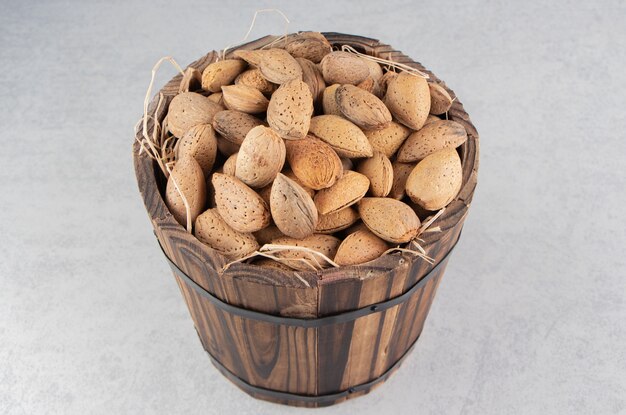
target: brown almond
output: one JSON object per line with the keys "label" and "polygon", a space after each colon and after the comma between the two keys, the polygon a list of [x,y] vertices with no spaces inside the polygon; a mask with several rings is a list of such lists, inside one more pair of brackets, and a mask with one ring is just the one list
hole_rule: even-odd
{"label": "brown almond", "polygon": [[344,158],[340,158],[343,168],[344,172],[348,170],[353,170],[354,164],[351,159],[343,157]]}
{"label": "brown almond", "polygon": [[418,130],[423,127],[430,110],[430,91],[426,79],[406,72],[401,72],[389,82],[385,97],[385,104],[397,120],[408,127],[414,130]]}
{"label": "brown almond", "polygon": [[295,140],[304,138],[308,132],[311,116],[313,113],[313,99],[309,87],[301,80],[295,79],[282,84],[272,96],[267,109],[267,119],[269,126],[285,139]]}
{"label": "brown almond", "polygon": [[452,98],[445,88],[439,84],[433,83],[429,83],[430,94],[431,102],[430,113],[433,114],[438,115],[446,113],[450,108],[453,102]]}
{"label": "brown almond", "polygon": [[207,98],[213,102],[220,105],[220,106],[225,108],[225,105],[223,101],[223,96],[222,92],[218,92],[216,93],[210,94]]}
{"label": "brown almond", "polygon": [[265,95],[269,95],[273,93],[276,89],[277,85],[270,82],[263,77],[259,69],[255,68],[256,69],[250,69],[243,72],[235,79],[235,85],[244,85],[249,86],[258,90]]}
{"label": "brown almond", "polygon": [[201,72],[197,69],[192,67],[188,67],[184,70],[179,89],[178,93],[194,91],[201,89]]}
{"label": "brown almond", "polygon": [[411,133],[410,129],[403,125],[392,121],[385,128],[378,130],[374,130],[364,131],[365,136],[367,137],[374,150],[382,151],[381,152],[390,159],[392,157]]}
{"label": "brown almond", "polygon": [[425,125],[422,129],[411,134],[404,143],[398,152],[397,156],[397,160],[401,162],[411,162],[418,161],[439,150],[446,148],[455,148],[463,144],[467,139],[467,134],[465,128],[460,124],[454,121],[448,120],[439,120]]}
{"label": "brown almond", "polygon": [[341,116],[343,115],[337,103],[335,94],[337,89],[342,85],[339,84],[332,84],[334,85],[327,86],[322,93],[322,101],[323,113],[327,115],[332,115]]}
{"label": "brown almond", "polygon": [[263,121],[249,114],[243,112],[232,110],[226,110],[216,113],[213,120],[213,128],[225,139],[241,146],[241,144],[250,130],[256,126],[263,125]]}
{"label": "brown almond", "polygon": [[180,140],[177,147],[176,159],[180,159],[188,155],[193,157],[201,167],[205,177],[209,176],[213,168],[215,162],[217,151],[217,142],[215,133],[210,124],[198,124],[187,131]]}
{"label": "brown almond", "polygon": [[238,49],[233,52],[234,56],[242,59],[251,65],[256,67],[260,64],[262,57],[262,51],[258,50],[254,50]]}
{"label": "brown almond", "polygon": [[302,183],[300,180],[290,168],[285,168],[281,173],[295,182],[299,185],[308,193],[311,198],[313,198],[315,194],[315,190],[309,187]]}
{"label": "brown almond", "polygon": [[345,117],[360,127],[367,130],[378,130],[387,126],[392,120],[391,114],[383,102],[378,98],[372,94],[362,89],[352,85],[342,85],[335,92],[336,101],[340,110]]}
{"label": "brown almond", "polygon": [[221,106],[213,102],[203,95],[193,92],[184,92],[175,96],[169,104],[168,115],[168,129],[176,138],[181,138],[188,129],[199,124],[211,124],[215,114],[223,109]]}
{"label": "brown almond", "polygon": [[302,70],[296,59],[283,49],[271,48],[273,49],[261,50],[261,60],[258,66],[260,71],[264,78],[273,83],[280,85],[292,80],[302,80]]}
{"label": "brown almond", "polygon": [[[381,84],[382,79],[384,75],[382,68],[377,62],[367,59],[362,58],[368,66],[369,72],[369,77],[358,86],[364,89],[373,94],[379,98],[383,98],[384,94]],[[368,82],[364,85],[361,85],[366,82]]]}
{"label": "brown almond", "polygon": [[224,163],[222,167],[222,171],[224,175],[225,174],[232,176],[235,176],[236,170],[236,165],[238,154],[239,153],[235,153],[228,157],[228,158]]}
{"label": "brown almond", "polygon": [[322,115],[311,118],[309,131],[317,137],[324,141],[328,144],[336,151],[339,156],[351,158],[371,157],[373,153],[372,147],[363,132],[355,125],[351,122],[341,117],[333,115]]}
{"label": "brown almond", "polygon": [[366,91],[370,93],[374,94],[376,83],[372,77],[368,77],[362,82],[355,86]]}
{"label": "brown almond", "polygon": [[337,251],[334,261],[339,265],[345,266],[361,264],[378,258],[387,251],[389,247],[385,241],[377,236],[369,230],[359,230],[347,236],[342,242]]}
{"label": "brown almond", "polygon": [[319,63],[327,54],[331,52],[332,47],[326,38],[321,33],[315,32],[303,32],[287,39],[287,43],[284,49],[296,58],[303,58],[311,61],[314,63]]}
{"label": "brown almond", "polygon": [[365,61],[365,63],[368,67],[369,73],[369,77],[373,79],[375,81],[380,81],[384,75],[383,70],[380,64],[370,59],[367,59],[363,57],[360,58]]}
{"label": "brown almond", "polygon": [[212,183],[215,190],[215,198],[218,211],[224,220],[234,229],[240,232],[255,232],[269,225],[270,221],[270,213],[266,204],[258,194],[244,183],[235,177],[224,174],[214,173],[212,176]]}
{"label": "brown almond", "polygon": [[[314,234],[301,239],[286,237],[276,239],[271,242],[274,245],[278,245],[300,247],[319,252],[331,260],[335,255],[340,244],[340,240],[334,236],[322,234]],[[275,256],[282,259],[282,263],[296,270],[312,270],[311,266],[307,265],[307,262],[316,267],[318,263],[323,267],[327,267],[331,265],[320,256],[294,249],[275,252]]]}
{"label": "brown almond", "polygon": [[405,189],[406,181],[409,175],[415,166],[415,164],[411,163],[402,163],[395,160],[392,164],[393,172],[393,184],[390,192],[388,196],[397,200],[401,200],[405,194]]}
{"label": "brown almond", "polygon": [[282,170],[285,160],[286,153],[284,141],[276,132],[269,128],[264,126],[257,126],[250,130],[246,136],[237,154],[235,175],[244,183],[254,188],[261,188],[271,183],[279,172]]}
{"label": "brown almond", "polygon": [[357,210],[352,207],[348,207],[325,215],[319,215],[318,222],[315,232],[326,234],[331,234],[346,229],[359,220],[359,216]]}
{"label": "brown almond", "polygon": [[318,218],[317,210],[313,201],[306,191],[294,181],[279,173],[273,183],[270,199],[270,204],[272,216],[276,225],[283,234],[294,238],[301,239],[312,234],[316,226]]}
{"label": "brown almond", "polygon": [[227,157],[229,157],[235,153],[239,151],[240,145],[227,140],[222,137],[222,136],[217,135],[217,147],[219,152]]}
{"label": "brown almond", "polygon": [[262,246],[269,243],[274,240],[280,238],[285,237],[285,235],[279,230],[277,226],[271,225],[267,227],[258,231],[253,234],[260,245]]}
{"label": "brown almond", "polygon": [[439,121],[442,119],[437,116],[432,114],[429,114],[426,120],[424,125],[426,125],[432,122]]}
{"label": "brown almond", "polygon": [[269,207],[270,206],[270,202],[271,190],[272,185],[270,184],[258,190],[257,191],[257,192],[266,203]]}
{"label": "brown almond", "polygon": [[346,84],[357,85],[366,79],[370,73],[368,66],[359,56],[351,53],[340,51],[333,51],[325,56],[320,63],[323,76],[327,84]]}
{"label": "brown almond", "polygon": [[384,74],[383,76],[379,81],[380,93],[383,98],[386,94],[387,89],[390,82],[397,77],[398,73],[389,71],[385,73]]}
{"label": "brown almond", "polygon": [[400,201],[389,198],[373,198],[364,198],[359,201],[358,207],[361,218],[367,227],[376,235],[386,241],[399,244],[408,242],[416,236],[421,222],[411,207]]}
{"label": "brown almond", "polygon": [[176,221],[184,227],[187,227],[187,211],[181,192],[189,207],[190,219],[191,223],[195,222],[196,217],[201,213],[205,205],[207,195],[205,178],[202,169],[196,160],[192,156],[187,156],[177,160],[172,171],[167,183],[165,195],[165,202]]}
{"label": "brown almond", "polygon": [[456,196],[461,188],[462,180],[462,168],[461,161],[457,152],[454,148],[447,148],[436,152],[428,156],[418,163],[407,179],[406,184],[406,192],[413,202],[419,205],[426,210],[435,211],[441,209],[449,204]]}
{"label": "brown almond", "polygon": [[250,114],[262,113],[266,111],[269,103],[268,99],[257,89],[244,85],[238,85],[222,86],[223,99],[227,108],[231,110],[235,110]]}
{"label": "brown almond", "polygon": [[313,199],[319,213],[325,215],[343,209],[356,203],[365,196],[369,188],[369,180],[365,175],[351,171],[346,171],[343,176],[331,187],[318,191]]}
{"label": "brown almond", "polygon": [[308,136],[302,140],[291,140],[286,142],[287,155],[287,159],[292,170],[302,184],[312,189],[317,190],[332,186],[343,173],[343,168],[338,155],[328,144],[312,136]]}
{"label": "brown almond", "polygon": [[243,233],[235,230],[224,221],[216,209],[209,209],[197,217],[194,228],[194,235],[201,241],[225,256],[231,260],[239,259],[257,250],[259,246],[253,235],[249,233]]}
{"label": "brown almond", "polygon": [[232,83],[235,79],[247,66],[246,62],[238,59],[226,59],[211,63],[206,67],[202,73],[202,88],[207,91],[213,92],[217,92],[221,91],[221,87]]}
{"label": "brown almond", "polygon": [[298,62],[302,69],[303,74],[302,78],[303,82],[307,84],[311,92],[314,102],[319,102],[322,98],[323,92],[326,87],[325,82],[320,70],[316,64],[309,60],[302,58],[296,58],[297,62]]}
{"label": "brown almond", "polygon": [[370,194],[376,197],[384,197],[388,195],[391,190],[393,182],[393,170],[391,162],[384,154],[378,151],[374,151],[373,157],[361,160],[358,165],[357,171],[367,177],[370,182]]}

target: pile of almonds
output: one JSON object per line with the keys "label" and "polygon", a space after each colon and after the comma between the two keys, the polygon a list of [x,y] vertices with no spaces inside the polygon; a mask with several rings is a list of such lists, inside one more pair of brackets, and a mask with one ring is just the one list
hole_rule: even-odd
{"label": "pile of almonds", "polygon": [[167,184],[165,200],[173,216],[184,226],[189,218],[196,237],[231,260],[243,258],[267,244],[299,248],[276,251],[275,256],[282,259],[281,264],[265,259],[256,260],[261,265],[306,269],[306,249],[321,253],[339,265],[360,264],[377,258],[392,247],[409,242],[416,237],[422,219],[443,208],[455,198],[461,187],[462,165],[456,149],[467,140],[463,125],[443,118],[453,101],[444,88],[414,73],[386,71],[380,64],[353,53],[332,50],[331,45],[321,33],[305,32],[291,36],[266,50],[234,50],[233,57],[209,64],[203,72],[187,72],[185,89],[171,100],[167,117],[167,128],[177,139],[175,164]]}

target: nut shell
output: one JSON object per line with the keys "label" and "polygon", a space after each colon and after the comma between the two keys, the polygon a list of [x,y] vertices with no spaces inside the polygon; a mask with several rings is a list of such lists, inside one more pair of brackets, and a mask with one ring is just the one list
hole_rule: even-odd
{"label": "nut shell", "polygon": [[187,211],[182,197],[178,190],[183,194],[189,206],[191,220],[191,224],[203,210],[205,205],[207,194],[205,178],[202,169],[196,160],[190,156],[186,156],[176,161],[166,186],[165,197],[165,202],[176,221],[185,227],[187,223]]}
{"label": "nut shell", "polygon": [[369,75],[370,71],[367,64],[358,56],[351,53],[340,51],[333,51],[325,56],[320,63],[323,76],[327,84],[347,84],[356,85],[364,81]]}
{"label": "nut shell", "polygon": [[401,72],[388,83],[385,99],[385,103],[388,108],[395,118],[408,127],[414,130],[418,130],[423,127],[430,110],[430,92],[428,82],[422,77],[410,74],[406,72]]}
{"label": "nut shell", "polygon": [[258,194],[244,183],[235,177],[226,174],[214,173],[212,176],[212,183],[215,190],[215,199],[218,211],[225,222],[235,230],[248,233],[257,231],[269,225],[270,221],[270,213],[266,204]]}
{"label": "nut shell", "polygon": [[280,85],[292,80],[302,80],[302,70],[296,59],[283,49],[272,48],[274,49],[261,50],[261,60],[258,66],[260,71],[264,78],[273,83]]}
{"label": "nut shell", "polygon": [[327,86],[322,93],[322,106],[324,114],[329,115],[343,116],[343,115],[337,103],[336,98],[336,90],[342,85],[338,84],[332,84],[334,85]]}
{"label": "nut shell", "polygon": [[262,120],[243,112],[232,110],[225,110],[215,114],[212,125],[216,132],[220,134],[225,139],[240,146],[243,141],[250,130],[255,127],[263,124]]}
{"label": "nut shell", "polygon": [[210,100],[206,97],[200,94],[193,92],[184,92],[175,96],[169,104],[167,125],[170,132],[177,138],[181,138],[187,130],[196,125],[201,124],[211,124],[215,114],[223,109],[220,105]]}
{"label": "nut shell", "polygon": [[439,84],[433,83],[429,83],[431,102],[430,113],[433,114],[438,115],[446,113],[450,108],[453,102],[452,98],[445,88]]}
{"label": "nut shell", "polygon": [[358,207],[361,218],[367,227],[377,236],[385,240],[396,244],[409,242],[416,236],[420,226],[420,221],[418,217],[411,207],[400,201],[389,198],[364,198],[359,201]]}
{"label": "nut shell", "polygon": [[351,158],[370,157],[373,155],[372,147],[364,133],[355,125],[349,121],[341,117],[333,115],[322,115],[311,118],[309,132],[327,143],[336,151],[339,156]]}
{"label": "nut shell", "polygon": [[307,192],[295,182],[284,175],[279,173],[273,183],[270,198],[270,204],[272,216],[276,225],[282,233],[293,238],[301,239],[313,234],[318,220],[318,213],[313,201]]}
{"label": "nut shell", "polygon": [[270,184],[282,169],[285,161],[286,152],[284,142],[278,134],[270,128],[263,126],[258,126],[251,129],[246,136],[237,154],[235,176],[249,186],[256,188],[260,188]]}
{"label": "nut shell", "polygon": [[212,92],[217,92],[221,91],[221,87],[227,85],[231,84],[234,80],[247,66],[246,62],[236,59],[227,59],[211,63],[203,70],[201,81],[202,89]]}
{"label": "nut shell", "polygon": [[238,85],[222,86],[223,100],[227,108],[231,110],[235,110],[250,114],[255,114],[265,112],[267,109],[269,101],[259,90],[245,85]]}
{"label": "nut shell", "polygon": [[467,134],[465,128],[459,123],[449,120],[434,121],[424,126],[422,129],[411,134],[404,143],[398,152],[397,156],[397,160],[401,162],[412,162],[420,160],[435,152],[445,148],[455,148],[463,144],[467,139]]}
{"label": "nut shell", "polygon": [[393,182],[391,190],[388,196],[397,200],[401,200],[405,194],[405,189],[406,181],[409,175],[415,166],[415,163],[403,163],[396,161],[392,162],[393,174]]}
{"label": "nut shell", "polygon": [[263,77],[259,69],[255,68],[256,69],[250,69],[243,72],[235,79],[235,85],[244,85],[252,87],[258,90],[264,94],[268,95],[272,93],[277,89],[277,85],[270,82]]}
{"label": "nut shell", "polygon": [[309,87],[301,80],[295,79],[282,84],[272,96],[267,109],[267,119],[269,126],[277,132],[282,138],[295,140],[304,138],[308,132],[311,118],[313,111],[313,99]]}
{"label": "nut shell", "polygon": [[339,265],[345,266],[361,264],[376,259],[388,250],[388,244],[369,230],[359,230],[345,237],[337,251],[334,261]]}
{"label": "nut shell", "polygon": [[209,176],[213,168],[215,162],[217,151],[217,142],[215,132],[210,124],[198,124],[187,131],[180,140],[177,146],[177,150],[176,159],[180,159],[191,155],[198,163],[202,169],[205,177]]}
{"label": "nut shell", "polygon": [[310,90],[314,102],[316,103],[321,100],[326,86],[324,79],[318,66],[311,61],[303,58],[296,58],[302,69],[303,74],[302,79],[304,83],[306,83]]}
{"label": "nut shell", "polygon": [[[282,245],[307,248],[320,253],[332,260],[334,257],[340,244],[340,240],[334,236],[322,234],[314,234],[302,239],[298,239],[287,237],[277,238],[270,243],[277,245]],[[307,265],[302,259],[312,264],[319,264],[324,267],[331,265],[322,258],[313,254],[297,250],[286,250],[274,253],[275,256],[283,259],[282,263],[296,270],[312,270],[311,266]]]}
{"label": "nut shell", "polygon": [[197,217],[194,227],[194,234],[199,240],[232,260],[238,259],[250,254],[258,249],[259,245],[252,234],[239,232],[230,227],[222,218],[216,209],[209,209]]}
{"label": "nut shell", "polygon": [[336,152],[326,143],[312,136],[307,136],[307,138],[300,140],[292,140],[286,142],[287,158],[292,171],[304,185],[313,189],[318,190],[332,186],[343,174],[343,167],[340,159]]}
{"label": "nut shell", "polygon": [[359,220],[359,216],[357,210],[353,207],[349,207],[324,215],[320,214],[315,232],[319,233],[330,234],[346,229]]}
{"label": "nut shell", "polygon": [[388,195],[391,190],[393,183],[393,170],[391,162],[384,154],[378,151],[374,151],[373,157],[364,159],[359,162],[357,170],[360,173],[366,176],[370,182],[369,190],[371,195],[377,197],[384,197]]}
{"label": "nut shell", "polygon": [[378,130],[363,131],[365,135],[371,144],[374,150],[380,151],[389,158],[392,157],[411,133],[410,129],[403,125],[392,121],[385,128]]}
{"label": "nut shell", "polygon": [[325,56],[331,52],[332,47],[326,38],[321,33],[315,32],[302,32],[287,39],[287,43],[284,49],[296,58],[303,58],[311,61],[314,63],[319,63],[323,58]]}
{"label": "nut shell", "polygon": [[366,195],[370,185],[369,179],[363,174],[351,171],[346,171],[343,176],[332,186],[326,189],[323,189],[317,192],[314,198],[315,204],[319,213],[325,215],[343,209],[356,203]]}
{"label": "nut shell", "polygon": [[340,112],[349,120],[360,127],[367,130],[379,130],[385,127],[393,120],[390,112],[381,100],[371,93],[363,89],[353,85],[342,85],[336,90],[335,97]]}

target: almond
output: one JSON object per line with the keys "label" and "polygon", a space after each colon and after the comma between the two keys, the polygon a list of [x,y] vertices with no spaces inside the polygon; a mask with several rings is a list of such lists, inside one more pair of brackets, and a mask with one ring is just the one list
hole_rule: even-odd
{"label": "almond", "polygon": [[285,237],[285,235],[279,230],[277,226],[271,225],[267,227],[258,231],[253,234],[260,245],[262,246],[269,243],[274,240],[280,238]]}
{"label": "almond", "polygon": [[406,184],[406,192],[413,202],[419,205],[426,210],[435,211],[444,207],[450,203],[456,196],[461,188],[462,180],[462,168],[461,161],[457,152],[454,148],[447,148],[436,152],[428,156],[418,163],[407,179]]}
{"label": "almond", "polygon": [[420,221],[416,214],[409,206],[402,202],[391,198],[364,198],[359,201],[358,207],[361,218],[367,227],[377,236],[389,242],[398,244],[408,242],[416,236],[420,225]]}
{"label": "almond", "polygon": [[263,124],[262,120],[243,112],[232,110],[227,110],[216,113],[213,120],[213,128],[225,139],[240,146],[243,141],[250,130],[255,127]]}
{"label": "almond", "polygon": [[221,91],[221,87],[232,83],[237,76],[248,66],[244,61],[236,59],[227,59],[211,63],[206,67],[202,73],[202,89],[212,92],[217,92]]}
{"label": "almond", "polygon": [[279,172],[282,170],[285,160],[286,151],[284,142],[278,134],[270,128],[263,126],[257,126],[249,131],[240,147],[236,161],[236,168],[235,173],[236,177],[249,186],[256,188],[261,188],[271,183]]}
{"label": "almond", "polygon": [[258,90],[264,94],[268,95],[272,93],[277,89],[277,85],[270,82],[263,77],[259,69],[250,69],[243,72],[235,79],[235,85],[244,85],[252,87]]}
{"label": "almond", "polygon": [[215,114],[223,109],[221,106],[213,102],[204,96],[194,92],[184,92],[175,96],[169,104],[168,115],[168,129],[176,138],[181,138],[188,129],[199,124],[211,124]]}
{"label": "almond", "polygon": [[358,212],[352,207],[348,207],[325,215],[319,215],[317,226],[315,230],[316,233],[331,234],[346,229],[356,222],[359,218]]}
{"label": "almond", "polygon": [[285,168],[281,173],[295,182],[303,188],[311,198],[313,198],[315,194],[315,190],[304,184],[300,181],[300,180],[291,169],[287,168]]}
{"label": "almond", "polygon": [[323,76],[327,84],[348,84],[357,85],[366,79],[369,75],[370,71],[365,61],[358,56],[347,52],[339,51],[333,51],[325,56],[320,63]]}
{"label": "almond", "polygon": [[250,114],[253,114],[265,112],[269,103],[268,99],[257,89],[244,85],[237,85],[223,86],[222,89],[224,103],[228,109],[235,110]]}
{"label": "almond", "polygon": [[297,62],[298,62],[302,69],[303,74],[302,78],[303,82],[307,84],[311,92],[314,102],[319,102],[322,98],[323,92],[326,87],[324,79],[318,66],[311,61],[303,58],[296,58]]}
{"label": "almond", "polygon": [[337,251],[334,261],[339,265],[345,266],[361,264],[378,258],[387,251],[389,247],[385,241],[377,236],[369,230],[359,230],[347,236],[342,242]]}
{"label": "almond", "polygon": [[390,192],[388,196],[397,200],[401,200],[405,194],[405,189],[406,181],[409,175],[415,166],[415,164],[409,163],[403,163],[396,161],[392,163],[393,173],[393,184]]}
{"label": "almond", "polygon": [[271,190],[272,185],[270,184],[258,190],[257,191],[257,192],[266,203],[269,207],[270,206],[270,202]]}
{"label": "almond", "polygon": [[450,108],[453,102],[452,98],[445,88],[439,84],[433,83],[429,83],[430,94],[431,102],[430,113],[433,114],[438,115],[446,113]]}
{"label": "almond", "polygon": [[403,125],[392,121],[385,128],[378,130],[363,131],[365,135],[371,144],[374,150],[378,150],[390,158],[392,157],[411,133],[411,130]]}
{"label": "almond", "polygon": [[258,65],[260,71],[264,78],[273,83],[280,85],[292,80],[302,80],[302,70],[296,59],[283,49],[272,48],[274,49],[261,50],[261,60]]}
{"label": "almond", "polygon": [[348,170],[352,170],[354,166],[354,164],[351,159],[347,158],[343,157],[345,158],[340,158],[343,168],[344,172]]}
{"label": "almond", "polygon": [[460,124],[454,121],[448,120],[438,120],[425,125],[422,129],[411,134],[404,143],[398,152],[397,156],[397,160],[401,162],[412,162],[420,160],[437,151],[446,148],[455,148],[463,144],[467,139],[467,134],[465,128]]}
{"label": "almond", "polygon": [[319,63],[323,58],[325,56],[331,52],[332,47],[326,38],[321,33],[313,32],[302,32],[287,39],[288,42],[285,46],[285,50],[296,58],[302,58],[307,59],[315,63]]}
{"label": "almond", "polygon": [[380,81],[383,77],[384,75],[383,70],[380,64],[370,59],[367,59],[363,57],[360,58],[364,61],[368,68],[369,72],[369,77],[375,81]]}
{"label": "almond", "polygon": [[270,213],[266,204],[260,196],[244,183],[235,177],[224,174],[214,173],[211,180],[215,190],[215,198],[218,211],[224,220],[234,229],[240,232],[252,232],[260,230],[269,225],[270,221]]}
{"label": "almond", "polygon": [[364,81],[357,86],[364,89],[373,94],[379,98],[382,98],[384,95],[383,89],[381,83],[383,76],[383,71],[381,66],[377,62],[367,59],[362,58],[368,66],[369,72],[369,77]]}
{"label": "almond", "polygon": [[418,130],[423,127],[430,110],[430,93],[428,83],[424,78],[406,72],[402,72],[389,82],[385,97],[385,104],[397,120],[408,127],[414,130]]}
{"label": "almond", "polygon": [[360,88],[353,85],[343,85],[336,89],[335,98],[338,106],[342,114],[349,120],[360,127],[367,130],[378,130],[383,128],[389,124],[392,120],[391,114],[383,102],[378,98],[372,94]]}
{"label": "almond", "polygon": [[370,182],[370,194],[376,197],[384,197],[388,195],[391,190],[393,182],[393,170],[391,162],[384,154],[378,151],[374,151],[373,157],[361,160],[358,165],[357,171],[367,177]]}
{"label": "almond", "polygon": [[[335,255],[340,244],[339,239],[330,235],[320,234],[314,234],[302,239],[297,239],[288,237],[284,237],[273,240],[271,243],[277,245],[303,247],[321,253],[331,260]],[[276,251],[274,255],[279,258],[283,259],[282,263],[296,270],[311,270],[311,266],[307,266],[306,262],[313,264],[319,264],[324,267],[331,265],[322,258],[313,254],[297,250]]]}
{"label": "almond", "polygon": [[243,233],[235,230],[224,221],[216,209],[209,209],[196,218],[194,234],[199,240],[224,255],[231,260],[238,259],[250,254],[258,249],[259,245],[251,233]]}
{"label": "almond", "polygon": [[335,94],[337,89],[342,85],[338,84],[333,84],[325,88],[322,94],[322,101],[323,113],[327,115],[333,115],[342,116],[341,111],[337,103]]}
{"label": "almond", "polygon": [[235,176],[236,170],[236,165],[238,154],[239,153],[234,153],[225,161],[222,167],[222,171],[224,175],[225,174],[232,176]]}
{"label": "almond", "polygon": [[183,195],[189,207],[191,223],[193,223],[198,215],[203,211],[207,196],[206,189],[206,184],[202,168],[192,156],[187,156],[177,160],[175,165],[167,182],[165,197],[165,202],[177,222],[184,226],[187,224],[187,211],[179,190]]}
{"label": "almond", "polygon": [[282,138],[289,139],[301,139],[305,137],[308,131],[311,117],[313,113],[313,100],[310,89],[303,81],[295,79],[282,84],[272,96],[267,109],[267,119],[269,126],[277,132]]}
{"label": "almond", "polygon": [[[294,271],[290,267],[270,258],[257,258],[251,263],[261,267],[291,272]],[[282,309],[281,315],[285,315],[285,309]],[[297,315],[300,316],[300,314]]]}
{"label": "almond", "polygon": [[217,136],[217,147],[219,152],[224,155],[228,157],[235,153],[239,151],[240,145],[232,142],[225,139],[221,136]]}
{"label": "almond", "polygon": [[366,194],[370,185],[369,180],[365,175],[351,171],[347,171],[334,185],[326,189],[323,189],[317,192],[314,198],[315,204],[319,213],[325,215],[343,209],[356,203]]}
{"label": "almond", "polygon": [[316,226],[318,218],[318,214],[315,205],[310,197],[305,190],[294,181],[279,173],[273,183],[270,198],[270,204],[272,216],[276,225],[283,234],[294,238],[301,239],[312,234]]}
{"label": "almond", "polygon": [[223,96],[222,92],[218,92],[216,93],[210,94],[207,98],[213,102],[220,105],[221,107],[225,107],[225,105],[223,101]]}
{"label": "almond", "polygon": [[176,159],[180,159],[188,155],[193,157],[201,167],[205,177],[209,176],[213,168],[215,162],[217,151],[217,142],[215,133],[210,124],[198,124],[188,130],[179,141],[177,147]]}
{"label": "almond", "polygon": [[240,49],[233,52],[234,56],[235,56],[244,60],[249,64],[256,67],[260,64],[262,57],[262,51],[258,50],[250,50]]}
{"label": "almond", "polygon": [[389,72],[384,73],[383,77],[379,80],[380,93],[383,98],[386,94],[387,89],[390,82],[397,77],[398,73],[394,72],[389,71]]}
{"label": "almond", "polygon": [[343,168],[338,155],[328,144],[312,136],[308,136],[302,140],[292,140],[286,142],[287,155],[287,159],[292,170],[302,184],[312,189],[318,190],[332,186],[343,173]]}
{"label": "almond", "polygon": [[373,153],[371,145],[362,131],[355,125],[349,121],[341,117],[333,115],[322,115],[311,118],[309,131],[317,137],[329,144],[335,150],[339,156],[351,158],[367,157],[371,157]]}

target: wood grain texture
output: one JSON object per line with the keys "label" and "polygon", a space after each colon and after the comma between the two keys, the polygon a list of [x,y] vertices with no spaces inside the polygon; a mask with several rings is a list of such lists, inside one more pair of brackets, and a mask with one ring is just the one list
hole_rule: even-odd
{"label": "wood grain texture", "polygon": [[[231,314],[215,306],[180,277],[176,278],[204,348],[229,374],[249,384],[263,388],[310,396],[336,393],[373,380],[386,373],[407,351],[422,332],[424,323],[445,269],[444,263],[426,283],[404,302],[388,309],[344,323],[308,328],[265,322]],[[209,293],[229,304],[274,315],[304,318],[314,318],[338,314],[388,300],[402,294],[423,278],[434,266],[416,256],[406,253],[386,255],[363,266],[351,266],[317,272],[294,272],[263,268],[247,263],[234,264],[224,271],[227,260],[220,254],[197,240],[175,221],[163,201],[164,179],[155,164],[145,153],[139,154],[139,144],[133,144],[134,164],[139,188],[156,235],[166,255],[191,279]],[[463,171],[463,184],[458,196],[431,226],[441,231],[423,233],[421,245],[438,264],[457,241],[470,205],[477,181],[479,137],[460,101],[455,99],[448,118],[465,125],[469,139],[460,148]],[[348,44],[363,52],[407,64],[429,74],[432,81],[440,84],[455,98],[454,92],[424,67],[391,47],[373,39],[335,33],[325,33],[333,46]],[[369,392],[369,388],[323,403],[310,403],[296,397],[279,398],[256,391],[246,391],[257,398],[297,406],[324,406]],[[167,104],[179,91],[182,75],[177,75],[160,91]],[[218,57],[216,52],[211,52],[189,66],[201,71]],[[256,49],[271,43],[276,37],[268,36],[236,48]],[[154,115],[161,121],[166,115],[167,105]],[[157,99],[152,99],[149,114],[155,111]],[[149,129],[155,128],[151,118],[148,122]]]}

